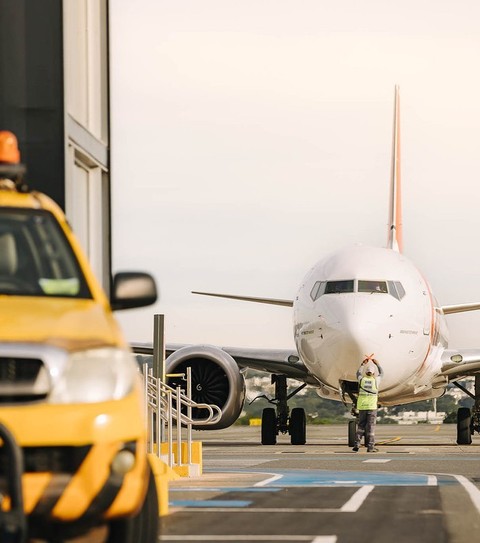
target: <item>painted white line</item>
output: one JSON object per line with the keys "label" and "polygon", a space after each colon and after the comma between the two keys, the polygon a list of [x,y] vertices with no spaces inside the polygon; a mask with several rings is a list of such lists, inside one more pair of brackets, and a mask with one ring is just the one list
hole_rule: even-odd
{"label": "painted white line", "polygon": [[438,482],[437,477],[430,475],[429,474],[427,481],[427,486],[437,486],[438,484]]}
{"label": "painted white line", "polygon": [[[203,513],[207,512],[214,513],[228,513],[232,515],[235,513],[270,513],[268,514],[283,513],[340,513],[344,511],[342,509],[324,508],[258,508],[254,507],[240,508],[203,507],[202,507],[171,507],[172,512],[188,510],[189,514],[200,512]],[[344,512],[350,512],[349,510]]]}
{"label": "painted white line", "polygon": [[381,464],[390,462],[392,460],[390,459],[369,459],[362,462],[365,463],[377,463]]}
{"label": "painted white line", "polygon": [[374,485],[365,485],[357,490],[351,498],[341,507],[340,512],[356,512],[361,506],[364,502],[369,493],[374,489]]}
{"label": "painted white line", "polygon": [[468,479],[463,476],[459,475],[453,475],[464,488],[469,495],[474,505],[480,514],[480,490],[472,483]]}
{"label": "painted white line", "polygon": [[269,478],[259,482],[253,485],[255,487],[262,487],[266,485],[274,482],[284,477],[282,476],[284,475],[276,474]]}
{"label": "painted white line", "polygon": [[336,535],[317,536],[305,535],[301,536],[291,535],[160,535],[157,541],[307,541],[313,543],[336,543],[337,539]]}

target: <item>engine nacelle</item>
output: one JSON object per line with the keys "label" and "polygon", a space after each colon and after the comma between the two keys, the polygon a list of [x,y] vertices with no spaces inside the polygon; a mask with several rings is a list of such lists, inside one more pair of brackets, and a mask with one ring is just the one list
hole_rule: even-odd
{"label": "engine nacelle", "polygon": [[[220,407],[222,411],[222,417],[218,423],[195,426],[194,429],[209,430],[227,428],[234,423],[240,415],[244,405],[246,393],[245,381],[235,361],[229,354],[215,346],[205,345],[195,345],[181,348],[169,356],[166,361],[166,374],[187,373],[187,367],[191,366],[192,394],[192,400],[198,403],[214,404]],[[193,409],[192,418],[198,420],[205,419],[208,413],[205,409]],[[185,382],[181,378],[173,377],[167,379],[168,384],[173,387],[179,385],[185,388]]]}

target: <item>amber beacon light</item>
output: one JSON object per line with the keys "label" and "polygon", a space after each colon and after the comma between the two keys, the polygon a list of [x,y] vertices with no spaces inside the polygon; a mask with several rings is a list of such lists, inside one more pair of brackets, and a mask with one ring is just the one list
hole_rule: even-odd
{"label": "amber beacon light", "polygon": [[18,142],[16,136],[12,132],[6,131],[0,131],[0,162],[12,164],[18,164],[20,161],[20,153],[18,147]]}

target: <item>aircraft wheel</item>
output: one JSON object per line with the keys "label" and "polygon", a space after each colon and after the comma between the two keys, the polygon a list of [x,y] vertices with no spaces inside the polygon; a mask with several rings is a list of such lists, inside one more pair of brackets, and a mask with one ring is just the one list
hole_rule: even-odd
{"label": "aircraft wheel", "polygon": [[275,445],[276,443],[277,427],[276,412],[274,408],[264,408],[262,414],[261,437],[261,441],[262,445]]}
{"label": "aircraft wheel", "polygon": [[110,521],[108,543],[150,543],[158,540],[159,514],[158,499],[156,485],[154,476],[149,467],[149,480],[147,492],[142,506],[138,513],[131,517]]}
{"label": "aircraft wheel", "polygon": [[306,419],[305,410],[302,408],[293,408],[291,414],[290,419],[289,432],[291,436],[291,445],[304,445],[306,442]]}
{"label": "aircraft wheel", "polygon": [[357,427],[357,423],[356,419],[354,419],[348,421],[348,445],[351,449],[355,446]]}
{"label": "aircraft wheel", "polygon": [[457,444],[462,445],[468,445],[472,443],[471,422],[471,412],[469,408],[462,407],[458,409],[457,414]]}

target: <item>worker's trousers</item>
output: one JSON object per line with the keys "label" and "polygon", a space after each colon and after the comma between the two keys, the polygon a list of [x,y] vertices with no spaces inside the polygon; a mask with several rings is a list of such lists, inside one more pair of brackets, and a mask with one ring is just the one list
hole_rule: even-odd
{"label": "worker's trousers", "polygon": [[360,410],[359,415],[358,424],[355,441],[355,446],[360,447],[361,442],[364,435],[365,435],[365,443],[368,449],[372,449],[375,445],[375,427],[377,415],[377,409],[373,410]]}

